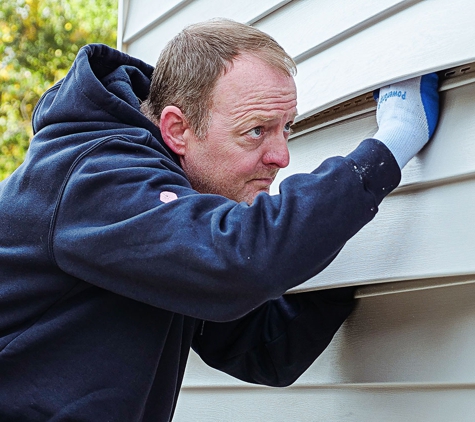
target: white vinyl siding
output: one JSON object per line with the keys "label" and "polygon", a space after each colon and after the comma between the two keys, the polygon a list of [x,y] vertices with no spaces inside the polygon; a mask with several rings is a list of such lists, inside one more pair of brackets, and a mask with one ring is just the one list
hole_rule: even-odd
{"label": "white vinyl siding", "polygon": [[447,74],[441,86],[442,117],[432,142],[405,167],[401,185],[384,200],[375,219],[351,240],[327,269],[292,292],[358,284],[358,306],[329,347],[292,387],[278,389],[249,385],[205,366],[195,354],[191,354],[174,422],[285,421],[417,422],[472,421],[475,410],[475,187],[475,50],[475,3],[469,0],[337,0],[242,0],[166,0],[121,0],[123,26],[119,33],[119,43],[126,52],[154,64],[162,47],[186,25],[214,17],[226,17],[251,24],[272,35],[297,60],[298,116],[296,130],[289,143],[291,164],[280,172],[272,191],[276,194],[280,180],[292,174],[311,171],[329,156],[346,154],[376,132],[375,108],[371,98],[372,90],[388,83],[435,71]]}
{"label": "white vinyl siding", "polygon": [[186,25],[215,17],[224,17],[250,23],[274,36],[298,61],[299,69],[296,79],[299,99],[299,119],[390,82],[474,61],[475,51],[472,47],[475,31],[473,23],[475,7],[469,0],[406,0],[402,1],[386,0],[340,0],[336,2],[328,0],[296,0],[292,1],[262,0],[198,0],[159,2],[148,0],[121,0],[128,14],[123,18],[123,29],[119,36],[119,43],[125,51],[151,64],[155,63],[159,53],[166,43]]}
{"label": "white vinyl siding", "polygon": [[267,0],[241,0],[237,1],[210,0],[174,1],[168,2],[166,7],[162,2],[156,2],[157,6],[149,7],[154,1],[140,0],[129,0],[128,5],[130,11],[125,21],[124,34],[122,43],[126,51],[130,54],[140,58],[149,63],[154,64],[160,52],[169,40],[187,25],[209,19],[213,17],[221,17],[233,19],[242,22],[251,22],[266,15],[289,1]]}
{"label": "white vinyl siding", "polygon": [[475,411],[475,365],[473,354],[475,347],[475,314],[473,308],[475,297],[475,277],[470,284],[363,298],[330,345],[307,372],[293,386],[281,389],[255,386],[238,382],[216,371],[209,370],[193,355],[190,361],[186,382],[181,393],[174,422],[200,421],[205,422],[237,421],[254,422],[268,421],[277,422],[346,422],[472,422]]}

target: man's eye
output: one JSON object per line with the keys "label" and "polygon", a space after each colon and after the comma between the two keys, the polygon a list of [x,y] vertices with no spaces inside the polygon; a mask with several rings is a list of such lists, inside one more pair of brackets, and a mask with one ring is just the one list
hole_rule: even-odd
{"label": "man's eye", "polygon": [[291,128],[292,122],[288,122],[284,127],[284,131],[286,132],[290,132],[291,130]]}
{"label": "man's eye", "polygon": [[261,136],[263,131],[262,127],[256,127],[247,132],[252,138],[256,138],[256,139],[260,137]]}

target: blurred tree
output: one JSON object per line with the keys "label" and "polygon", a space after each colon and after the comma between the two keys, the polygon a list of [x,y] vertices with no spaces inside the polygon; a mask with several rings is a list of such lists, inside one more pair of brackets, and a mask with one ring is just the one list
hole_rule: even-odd
{"label": "blurred tree", "polygon": [[117,0],[1,0],[0,9],[0,83],[1,90],[0,115],[0,181],[8,176],[23,160],[32,135],[31,124],[31,117],[34,106],[44,92],[57,81],[64,77],[72,63],[79,48],[88,43],[99,42],[115,47],[116,43],[117,11]]}

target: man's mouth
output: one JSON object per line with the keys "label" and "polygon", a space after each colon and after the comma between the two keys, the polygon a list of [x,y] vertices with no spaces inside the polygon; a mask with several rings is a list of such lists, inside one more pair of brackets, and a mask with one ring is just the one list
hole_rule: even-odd
{"label": "man's mouth", "polygon": [[256,184],[261,184],[262,186],[267,187],[271,185],[273,183],[275,176],[273,177],[261,177],[252,179],[251,182],[258,183]]}

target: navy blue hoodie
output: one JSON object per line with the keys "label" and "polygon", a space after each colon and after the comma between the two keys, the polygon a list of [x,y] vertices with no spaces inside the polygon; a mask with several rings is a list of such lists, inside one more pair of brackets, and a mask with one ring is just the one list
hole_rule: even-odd
{"label": "navy blue hoodie", "polygon": [[[0,421],[167,421],[172,418],[190,346],[210,365],[248,382],[277,386],[291,385],[325,348],[353,307],[352,289],[340,289],[281,296],[324,269],[349,239],[374,217],[383,198],[400,182],[400,169],[388,149],[376,140],[366,140],[349,156],[330,158],[311,174],[293,175],[281,183],[280,195],[259,194],[251,206],[216,195],[197,194],[190,185],[176,158],[162,141],[159,131],[140,111],[139,104],[147,95],[153,67],[103,45],[90,45],[81,49],[67,77],[45,93],[36,107],[33,120],[34,136],[24,164],[0,185]],[[177,200],[163,202],[162,192],[176,192]]]}

